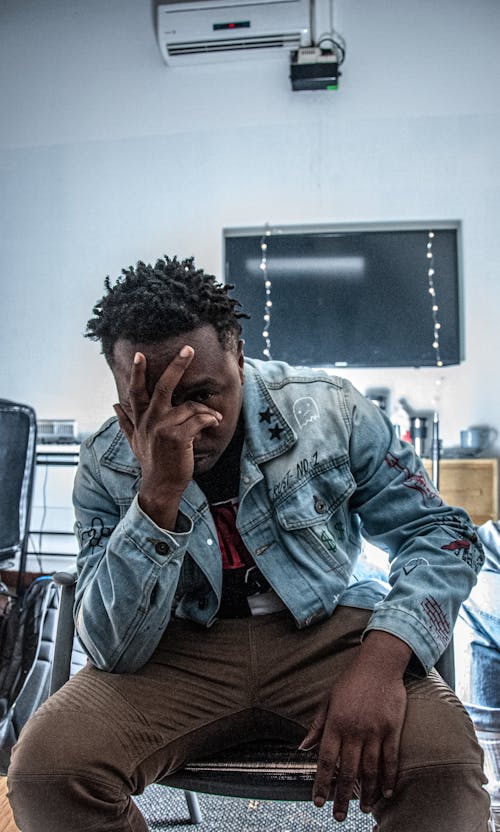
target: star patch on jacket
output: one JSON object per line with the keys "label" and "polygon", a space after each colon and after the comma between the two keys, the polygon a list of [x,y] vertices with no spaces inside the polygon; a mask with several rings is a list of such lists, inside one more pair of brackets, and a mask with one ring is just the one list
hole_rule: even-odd
{"label": "star patch on jacket", "polygon": [[276,423],[274,427],[268,429],[270,433],[270,438],[280,440],[281,438],[281,433],[284,432],[284,428],[278,427],[280,426]]}

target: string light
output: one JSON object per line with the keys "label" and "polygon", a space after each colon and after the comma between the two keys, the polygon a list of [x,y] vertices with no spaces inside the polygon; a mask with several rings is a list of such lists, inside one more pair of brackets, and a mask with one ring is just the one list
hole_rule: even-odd
{"label": "string light", "polygon": [[268,245],[267,240],[271,235],[271,231],[267,224],[260,243],[261,251],[261,261],[259,267],[261,271],[264,283],[265,295],[265,305],[263,317],[263,328],[262,335],[265,345],[262,353],[268,360],[272,358],[271,351],[271,338],[270,333],[271,325],[272,303],[271,295],[272,283],[268,276],[267,255],[267,251]]}
{"label": "string light", "polygon": [[438,316],[439,310],[439,306],[437,301],[436,290],[434,282],[434,276],[435,274],[433,244],[435,236],[434,231],[428,231],[428,237],[426,257],[428,261],[427,275],[428,277],[428,291],[432,301],[431,309],[433,322],[433,339],[432,346],[435,352],[436,366],[443,367],[443,362],[441,358],[440,347],[440,337],[441,323]]}

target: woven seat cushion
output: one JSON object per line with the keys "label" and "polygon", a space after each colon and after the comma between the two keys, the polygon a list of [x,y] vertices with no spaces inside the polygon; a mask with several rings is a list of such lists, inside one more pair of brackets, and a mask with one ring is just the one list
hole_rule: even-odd
{"label": "woven seat cushion", "polygon": [[316,770],[317,750],[303,752],[274,741],[248,743],[220,753],[213,757],[191,762],[173,774],[162,780],[162,784],[191,791],[237,797],[284,800],[310,800],[313,782]]}

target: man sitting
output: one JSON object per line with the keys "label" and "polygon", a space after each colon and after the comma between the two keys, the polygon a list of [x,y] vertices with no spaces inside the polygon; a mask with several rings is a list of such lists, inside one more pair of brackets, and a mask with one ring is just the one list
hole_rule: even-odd
{"label": "man sitting", "polygon": [[[459,606],[474,584],[483,559],[481,545],[464,510],[443,505],[410,445],[399,440],[383,414],[344,380],[320,371],[243,358],[239,304],[215,278],[196,268],[192,260],[163,259],[153,267],[140,263],[107,288],[88,324],[88,336],[100,341],[118,389],[117,414],[83,445],[73,494],[79,543],[76,627],[91,662],[40,708],[28,724],[14,752],[9,777],[10,797],[17,823],[26,832],[146,832],[146,824],[131,796],[190,760],[251,739],[275,737],[319,751],[312,799],[319,808],[332,798],[334,819],[345,820],[349,800],[358,786],[362,811],[373,813],[381,832],[486,832],[489,802],[474,728],[459,701],[432,668],[449,641]],[[385,598],[377,581],[357,581],[354,573],[362,535],[389,551],[391,589]]]}

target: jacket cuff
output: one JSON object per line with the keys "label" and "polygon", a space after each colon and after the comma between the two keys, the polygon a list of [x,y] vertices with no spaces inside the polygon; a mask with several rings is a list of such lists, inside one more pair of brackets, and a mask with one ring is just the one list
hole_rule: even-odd
{"label": "jacket cuff", "polygon": [[413,656],[408,669],[419,676],[428,674],[435,664],[447,645],[437,643],[422,621],[414,616],[406,610],[400,610],[393,607],[389,609],[382,609],[383,604],[373,614],[363,634],[362,639],[369,630],[380,630],[390,633],[405,642],[412,650]]}
{"label": "jacket cuff", "polygon": [[141,508],[136,495],[123,520],[123,531],[130,538],[134,545],[138,549],[147,557],[162,566],[174,558],[179,559],[183,557],[194,525],[191,520],[179,511],[175,531],[170,531],[160,528]]}

